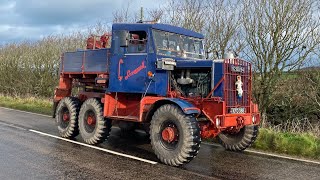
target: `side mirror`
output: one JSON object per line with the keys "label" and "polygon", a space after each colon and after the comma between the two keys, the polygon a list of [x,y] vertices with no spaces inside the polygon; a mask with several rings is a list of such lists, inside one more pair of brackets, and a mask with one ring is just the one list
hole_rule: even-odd
{"label": "side mirror", "polygon": [[129,32],[125,30],[122,30],[118,32],[119,39],[120,45],[120,47],[128,47],[128,42]]}

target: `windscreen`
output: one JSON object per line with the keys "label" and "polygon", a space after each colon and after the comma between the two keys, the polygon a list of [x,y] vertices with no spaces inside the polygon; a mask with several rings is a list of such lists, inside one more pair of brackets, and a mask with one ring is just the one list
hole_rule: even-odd
{"label": "windscreen", "polygon": [[153,36],[155,41],[155,45],[157,50],[157,54],[162,55],[176,57],[190,58],[197,59],[204,59],[204,49],[202,39],[187,36],[168,32],[157,30],[153,30]]}

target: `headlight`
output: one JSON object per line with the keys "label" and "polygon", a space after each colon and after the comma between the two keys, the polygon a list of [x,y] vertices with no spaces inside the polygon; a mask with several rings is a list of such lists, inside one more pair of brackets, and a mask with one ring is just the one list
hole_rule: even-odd
{"label": "headlight", "polygon": [[220,119],[218,118],[216,118],[216,127],[219,127],[220,125]]}
{"label": "headlight", "polygon": [[256,118],[254,114],[252,117],[252,123],[255,123],[256,122]]}

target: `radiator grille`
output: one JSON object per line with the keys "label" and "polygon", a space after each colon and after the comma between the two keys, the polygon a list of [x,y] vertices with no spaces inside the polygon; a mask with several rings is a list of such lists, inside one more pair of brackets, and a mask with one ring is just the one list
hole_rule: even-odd
{"label": "radiator grille", "polygon": [[[252,90],[252,81],[252,74],[251,65],[249,62],[239,59],[226,59],[224,62],[224,97],[226,104],[226,111],[227,113],[231,113],[231,109],[234,108],[243,108],[245,109],[245,113],[249,113],[250,111],[250,106]],[[237,84],[241,84],[242,81],[241,89],[243,90],[242,98],[238,95],[242,94],[238,92],[242,90],[237,90],[237,86],[236,83],[238,80],[240,76],[240,83],[238,82]]]}

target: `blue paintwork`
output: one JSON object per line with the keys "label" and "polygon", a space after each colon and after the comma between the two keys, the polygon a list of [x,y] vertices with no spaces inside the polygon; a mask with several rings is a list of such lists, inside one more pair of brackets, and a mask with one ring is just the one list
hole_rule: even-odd
{"label": "blue paintwork", "polygon": [[[141,93],[153,94],[160,96],[166,96],[168,87],[169,71],[156,69],[156,60],[166,56],[157,55],[155,49],[156,49],[153,40],[152,29],[156,29],[194,37],[199,38],[203,38],[203,35],[187,29],[164,24],[149,24],[135,23],[133,24],[114,24],[112,31],[112,49],[84,50],[73,52],[66,52],[64,55],[64,60],[63,64],[64,72],[99,72],[104,73],[109,72],[109,85],[107,92]],[[117,30],[138,31],[145,31],[147,34],[147,40],[146,53],[137,53],[133,54],[127,53],[125,48],[121,48],[119,44],[119,39],[116,35]],[[208,68],[212,67],[212,60],[193,60],[189,59],[175,58],[177,62],[177,68]],[[149,78],[147,74],[149,70],[154,74],[154,78]],[[82,65],[83,59],[85,59],[84,67]],[[120,72],[119,69],[119,63],[120,65]]]}
{"label": "blue paintwork", "polygon": [[63,72],[82,72],[82,64],[84,53],[84,51],[77,51],[75,52],[65,52],[63,56],[63,63],[62,61],[63,67]]}
{"label": "blue paintwork", "polygon": [[[213,80],[214,82],[214,86],[212,87],[215,87],[219,81],[220,81],[224,74],[224,66],[223,62],[215,62],[213,68],[214,66],[214,71],[213,69],[214,75]],[[223,81],[214,92],[213,95],[213,96],[220,97],[224,97],[223,94],[224,96],[223,87],[223,83],[225,83],[225,81]]]}
{"label": "blue paintwork", "polygon": [[[147,60],[146,62],[147,56],[145,55],[116,55],[111,58],[111,64],[110,77],[109,82],[110,80],[109,88],[108,92],[121,92],[140,93],[144,93],[145,91],[146,85],[149,79],[147,77],[147,67],[146,69]],[[136,69],[143,66],[144,64],[144,68],[143,68],[136,74],[131,76],[127,76]],[[119,70],[119,59],[122,59],[122,63],[120,63],[120,73]],[[118,78],[120,77],[121,79]]]}
{"label": "blue paintwork", "polygon": [[[110,72],[109,87],[108,92],[117,92],[140,93],[145,93],[158,95],[165,96],[167,92],[167,71],[157,71],[157,73],[155,69],[156,55],[154,48],[153,41],[151,35],[151,29],[148,30],[149,26],[135,26],[135,29],[130,26],[124,26],[122,30],[147,31],[148,42],[146,50],[147,53],[136,53],[132,54],[123,52],[126,50],[112,50],[112,56],[110,64]],[[140,66],[142,66],[142,61],[145,67],[135,74],[127,78],[125,78],[128,73],[128,71],[132,72]],[[117,47],[117,38],[115,33],[113,33],[112,47]],[[148,70],[155,74],[154,78],[149,78],[147,75]],[[121,58],[124,63],[120,63],[120,74],[119,71],[119,62]],[[118,27],[112,31],[120,30],[118,26],[114,25],[113,27]],[[123,79],[119,81],[119,75],[123,77]]]}
{"label": "blue paintwork", "polygon": [[85,72],[107,72],[109,67],[108,64],[109,63],[108,58],[108,54],[110,50],[111,49],[100,49],[98,50],[89,50],[85,51],[85,60],[84,67],[83,67]]}
{"label": "blue paintwork", "polygon": [[[155,51],[155,47],[153,41],[151,28],[153,24],[113,24],[113,36],[112,47],[116,47],[120,45],[117,44],[117,38],[114,32],[117,30],[140,31],[146,31],[148,40],[147,49],[147,53],[135,54],[125,53],[125,50],[113,49],[112,52],[112,56],[110,64],[110,72],[109,87],[108,92],[117,92],[140,93],[144,93],[157,95],[162,96],[167,96],[168,76],[168,72],[164,70],[156,70],[155,64],[158,57],[157,56]],[[142,70],[127,79],[122,79],[120,82],[118,75],[125,77],[129,69],[131,72],[141,65],[143,60],[146,67]],[[154,78],[149,78],[146,73],[150,71],[154,74]],[[120,70],[120,75],[119,72],[119,60],[122,59],[123,63],[121,63]]]}
{"label": "blue paintwork", "polygon": [[81,50],[73,52],[66,52],[62,55],[64,56],[63,61],[63,69],[61,66],[60,68],[60,72],[62,68],[64,73],[93,73],[91,72],[106,73],[108,70],[108,54],[110,51],[110,49],[100,49],[96,50]]}
{"label": "blue paintwork", "polygon": [[[202,111],[194,109],[188,110],[184,110],[186,108],[197,108],[194,105],[184,100],[176,98],[164,98],[166,99],[162,99],[165,100],[170,101],[179,106],[184,112],[186,114],[200,114],[201,112]],[[162,100],[158,100],[161,101],[162,101]]]}
{"label": "blue paintwork", "polygon": [[134,31],[139,29],[143,30],[142,29],[148,30],[146,29],[156,29],[165,31],[179,34],[183,35],[190,36],[203,39],[204,37],[202,34],[186,29],[179,27],[166,24],[157,24],[159,23],[154,24],[136,23],[131,23],[133,24],[127,23],[114,23],[112,27],[113,30],[125,30]]}
{"label": "blue paintwork", "polygon": [[180,68],[211,68],[213,63],[213,61],[211,60],[177,60],[177,66],[175,67]]}

